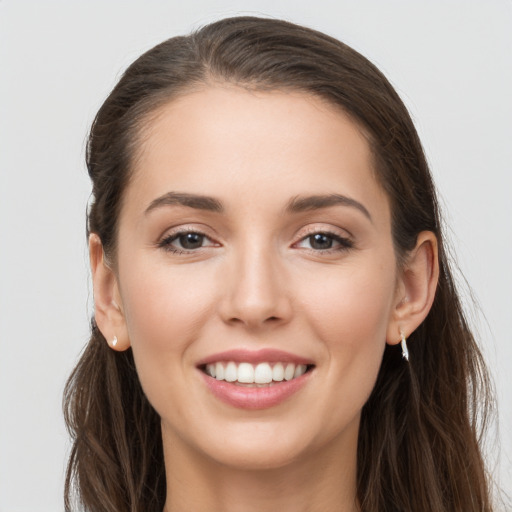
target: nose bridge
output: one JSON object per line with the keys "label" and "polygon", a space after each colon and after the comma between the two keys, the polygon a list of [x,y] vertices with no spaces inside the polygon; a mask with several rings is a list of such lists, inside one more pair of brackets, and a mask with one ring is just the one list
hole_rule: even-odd
{"label": "nose bridge", "polygon": [[252,238],[242,243],[234,250],[227,269],[228,274],[223,307],[223,316],[225,320],[230,322],[242,323],[250,327],[256,327],[271,322],[286,321],[290,315],[291,309],[288,293],[279,259],[278,251],[272,248],[272,244],[267,241]]}

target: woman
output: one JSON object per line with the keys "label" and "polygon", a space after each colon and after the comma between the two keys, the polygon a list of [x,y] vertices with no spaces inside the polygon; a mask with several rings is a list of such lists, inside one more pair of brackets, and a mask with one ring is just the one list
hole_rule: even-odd
{"label": "woman", "polygon": [[86,510],[125,511],[307,511],[460,511],[492,510],[479,443],[478,419],[485,422],[488,400],[486,375],[481,356],[465,320],[447,262],[435,193],[417,133],[401,100],[382,74],[360,54],[328,36],[282,21],[243,17],[218,21],[187,37],[175,37],[153,48],[130,66],[97,114],[89,138],[87,161],[94,191],[87,226],[96,306],[90,342],[69,381],[65,395],[66,419],[74,442],[67,473],[66,508],[72,510],[73,494]]}

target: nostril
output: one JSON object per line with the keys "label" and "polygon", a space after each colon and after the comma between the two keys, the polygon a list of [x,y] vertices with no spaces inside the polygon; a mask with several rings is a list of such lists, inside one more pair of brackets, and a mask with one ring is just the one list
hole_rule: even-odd
{"label": "nostril", "polygon": [[261,323],[257,321],[253,321],[252,319],[248,318],[233,317],[229,319],[229,323],[234,324],[244,324],[249,326],[262,325],[272,323],[272,324],[281,322],[283,320],[277,316],[271,316],[264,319]]}

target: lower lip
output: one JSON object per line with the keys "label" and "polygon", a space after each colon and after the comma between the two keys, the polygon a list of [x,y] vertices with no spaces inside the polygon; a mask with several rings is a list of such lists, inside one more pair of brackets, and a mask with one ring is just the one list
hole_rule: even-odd
{"label": "lower lip", "polygon": [[204,380],[211,392],[219,399],[225,403],[237,408],[254,410],[271,408],[280,404],[299,391],[308,381],[311,371],[309,371],[301,376],[288,381],[284,381],[265,387],[249,387],[241,386],[225,381],[217,380],[201,372]]}

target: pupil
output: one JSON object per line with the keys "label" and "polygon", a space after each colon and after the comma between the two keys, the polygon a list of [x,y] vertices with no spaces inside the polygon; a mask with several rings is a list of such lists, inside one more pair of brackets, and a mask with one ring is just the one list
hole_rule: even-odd
{"label": "pupil", "polygon": [[310,239],[311,247],[315,249],[328,249],[332,247],[332,238],[326,235],[321,233],[317,233],[317,234],[311,236]]}
{"label": "pupil", "polygon": [[188,234],[180,235],[179,239],[181,246],[186,249],[195,249],[201,247],[203,242],[203,235],[195,233],[186,233]]}

